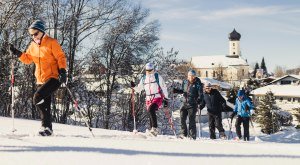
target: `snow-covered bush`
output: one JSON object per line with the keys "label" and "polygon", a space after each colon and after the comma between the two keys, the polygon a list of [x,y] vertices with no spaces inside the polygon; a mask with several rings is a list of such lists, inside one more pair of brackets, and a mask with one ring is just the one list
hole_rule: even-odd
{"label": "snow-covered bush", "polygon": [[293,119],[292,114],[286,111],[278,110],[273,111],[279,115],[279,121],[282,126],[291,126],[292,124]]}

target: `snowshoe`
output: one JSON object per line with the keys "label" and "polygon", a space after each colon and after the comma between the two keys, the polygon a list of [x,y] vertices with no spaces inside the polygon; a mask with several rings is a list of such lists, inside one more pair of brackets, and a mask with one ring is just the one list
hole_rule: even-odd
{"label": "snowshoe", "polygon": [[187,139],[187,137],[185,135],[181,134],[178,136],[178,138],[183,139]]}
{"label": "snowshoe", "polygon": [[234,137],[236,138],[233,138],[233,140],[240,141],[242,139],[238,137]]}
{"label": "snowshoe", "polygon": [[150,131],[150,132],[153,136],[157,136],[159,132],[157,128],[152,127]]}
{"label": "snowshoe", "polygon": [[220,132],[220,139],[226,140],[227,138],[226,134],[224,132]]}
{"label": "snowshoe", "polygon": [[44,136],[50,136],[54,133],[53,132],[49,127],[44,128],[43,126],[39,132],[39,135]]}

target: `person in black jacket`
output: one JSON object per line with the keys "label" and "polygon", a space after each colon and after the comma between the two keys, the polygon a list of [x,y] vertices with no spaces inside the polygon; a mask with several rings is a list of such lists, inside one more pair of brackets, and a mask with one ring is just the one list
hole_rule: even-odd
{"label": "person in black jacket", "polygon": [[202,100],[203,90],[202,84],[200,79],[196,77],[196,73],[193,69],[188,72],[188,79],[183,81],[182,88],[181,90],[175,89],[172,91],[175,93],[179,93],[184,95],[184,101],[183,105],[180,109],[181,129],[181,131],[180,138],[187,137],[188,134],[186,120],[188,116],[189,120],[189,136],[194,139],[196,139],[196,121],[195,121],[198,104],[200,104],[201,100]]}
{"label": "person in black jacket", "polygon": [[203,96],[203,99],[200,105],[200,110],[202,110],[205,106],[207,107],[208,117],[209,126],[210,138],[212,139],[216,139],[215,130],[215,128],[217,128],[219,132],[220,138],[225,139],[226,139],[225,131],[222,124],[222,117],[221,112],[222,114],[222,109],[226,108],[226,101],[222,96],[218,90],[214,89],[212,89],[212,87],[210,83],[206,83],[208,84],[205,84],[205,88]]}

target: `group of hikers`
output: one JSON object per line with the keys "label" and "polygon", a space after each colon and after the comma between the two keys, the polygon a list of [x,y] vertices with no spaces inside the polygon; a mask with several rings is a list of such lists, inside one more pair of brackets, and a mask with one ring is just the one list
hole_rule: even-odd
{"label": "group of hikers", "polygon": [[[218,129],[220,138],[227,139],[222,123],[222,113],[225,108],[226,110],[226,101],[217,89],[214,89],[210,83],[202,84],[200,79],[196,76],[196,72],[193,70],[189,70],[187,79],[183,80],[181,89],[173,88],[173,93],[183,94],[184,100],[180,110],[180,118],[181,128],[179,137],[184,138],[188,137],[196,140],[196,114],[199,108],[201,111],[205,106],[207,109],[209,127],[210,139],[216,139],[215,129]],[[167,107],[169,98],[167,88],[164,79],[156,72],[152,63],[147,63],[145,66],[146,74],[141,79],[138,85],[136,87],[134,82],[131,82],[132,89],[138,93],[144,90],[146,94],[146,109],[150,117],[150,121],[151,133],[156,136],[158,133],[156,112],[161,106]],[[238,139],[242,139],[241,129],[241,125],[243,122],[244,132],[244,140],[249,142],[249,125],[250,117],[254,113],[252,101],[246,96],[244,90],[239,90],[237,96],[235,103],[235,107],[231,116],[230,116],[232,120],[236,114],[238,115],[235,126]],[[186,121],[188,117],[189,127],[187,128]]]}
{"label": "group of hikers", "polygon": [[[45,33],[45,26],[44,22],[40,20],[36,20],[29,26],[28,31],[32,41],[25,53],[16,49],[11,43],[9,46],[10,51],[22,62],[26,64],[34,63],[36,67],[35,70],[35,76],[37,80],[37,90],[34,94],[33,101],[40,114],[41,120],[41,130],[38,132],[43,136],[49,136],[53,134],[51,111],[51,95],[59,88],[61,84],[66,83],[67,76],[66,71],[67,64],[65,55],[60,45],[56,39],[52,38]],[[190,70],[186,80],[184,80],[180,89],[174,88],[172,92],[176,93],[183,94],[184,98],[183,104],[180,110],[181,129],[179,137],[188,137],[196,140],[196,114],[199,107],[201,111],[205,106],[207,108],[210,138],[216,140],[215,127],[219,132],[220,138],[226,139],[226,135],[222,123],[222,111],[226,106],[226,101],[217,89],[213,89],[211,83],[202,84],[200,79],[196,75],[195,70]],[[146,94],[146,109],[149,114],[150,120],[151,133],[157,135],[159,132],[157,128],[157,119],[156,112],[162,106],[167,107],[169,98],[167,88],[164,80],[155,70],[153,63],[147,63],[145,66],[146,73],[141,79],[137,87],[134,82],[131,82],[132,89],[136,92],[140,92],[144,90]],[[249,140],[249,122],[250,116],[254,113],[252,103],[246,95],[243,89],[238,92],[238,97],[235,102],[235,107],[231,117],[238,116],[235,125],[238,138],[242,138],[240,125],[243,123],[244,131],[244,140]],[[186,121],[188,117],[189,123],[188,129]]]}

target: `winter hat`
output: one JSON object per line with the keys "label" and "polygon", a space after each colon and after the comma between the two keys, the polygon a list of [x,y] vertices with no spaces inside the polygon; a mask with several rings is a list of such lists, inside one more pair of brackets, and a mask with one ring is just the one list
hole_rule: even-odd
{"label": "winter hat", "polygon": [[195,76],[196,76],[196,74],[195,70],[189,70],[188,75]]}
{"label": "winter hat", "polygon": [[35,29],[40,31],[44,33],[45,33],[45,29],[46,31],[45,26],[45,25],[43,21],[41,20],[37,20],[35,21],[30,25],[28,29]]}
{"label": "winter hat", "polygon": [[149,63],[146,64],[145,67],[146,70],[153,70],[154,69],[154,65],[153,64],[149,62]]}
{"label": "winter hat", "polygon": [[245,91],[243,90],[239,90],[237,95],[238,97],[243,96],[245,95]]}
{"label": "winter hat", "polygon": [[205,82],[205,87],[212,87],[211,83],[207,82],[206,84]]}

